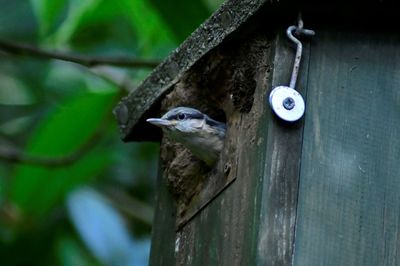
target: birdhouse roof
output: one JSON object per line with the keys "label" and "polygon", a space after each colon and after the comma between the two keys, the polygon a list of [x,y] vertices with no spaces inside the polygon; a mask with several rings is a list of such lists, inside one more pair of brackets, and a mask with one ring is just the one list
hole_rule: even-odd
{"label": "birdhouse roof", "polygon": [[[185,72],[212,49],[220,44],[235,31],[265,4],[276,2],[265,0],[228,0],[218,10],[197,29],[176,49],[157,67],[153,71],[141,84],[138,88],[122,99],[114,109],[114,114],[117,119],[121,134],[121,138],[125,141],[136,140],[142,139],[140,131],[144,131],[143,127],[146,127],[145,120],[153,113],[157,114],[163,96],[170,91],[173,86]],[[145,139],[152,139],[157,138],[157,136],[146,135]]]}

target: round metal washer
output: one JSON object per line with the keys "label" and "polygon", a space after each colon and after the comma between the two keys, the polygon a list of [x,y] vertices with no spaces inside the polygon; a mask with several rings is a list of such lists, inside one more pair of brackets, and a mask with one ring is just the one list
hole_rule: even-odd
{"label": "round metal washer", "polygon": [[[305,103],[302,96],[295,90],[289,87],[285,86],[280,86],[273,89],[270,94],[269,99],[270,104],[273,110],[277,116],[284,120],[289,122],[293,122],[299,120],[303,115],[305,111]],[[288,97],[294,99],[294,106],[289,110],[285,108],[283,103]]]}

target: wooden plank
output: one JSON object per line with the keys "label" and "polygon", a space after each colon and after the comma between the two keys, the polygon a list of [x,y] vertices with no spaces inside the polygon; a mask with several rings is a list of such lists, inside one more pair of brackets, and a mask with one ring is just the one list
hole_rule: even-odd
{"label": "wooden plank", "polygon": [[[265,149],[265,169],[263,170],[262,195],[262,199],[260,213],[260,223],[258,244],[258,265],[290,265],[292,260],[297,201],[299,172],[300,170],[300,155],[301,149],[303,124],[302,120],[292,124],[283,122],[274,116],[268,107],[267,130],[268,134]],[[273,87],[281,85],[288,85],[290,78],[294,60],[295,50],[284,34],[281,34],[277,40],[274,63]],[[308,62],[309,54],[307,40],[302,40],[304,44],[303,58],[301,63],[297,88],[304,96],[307,83]],[[281,32],[285,32],[283,28]]]}
{"label": "wooden plank", "polygon": [[151,248],[149,265],[166,266],[174,265],[175,232],[176,212],[176,207],[169,191],[168,191],[166,183],[162,176],[161,165],[160,166],[157,182],[156,200],[155,198],[156,205],[153,226],[152,231]]}
{"label": "wooden plank", "polygon": [[204,208],[221,193],[236,180],[236,175],[232,174],[228,168],[228,167],[232,167],[227,165],[226,171],[224,171],[223,167],[217,167],[218,171],[209,175],[204,182],[200,191],[193,197],[189,203],[184,205],[184,208],[178,208],[177,213],[177,217],[176,226],[177,230],[181,229],[191,219],[199,212]]}
{"label": "wooden plank", "polygon": [[307,102],[308,108],[306,116],[302,159],[294,265],[400,265],[400,167],[400,39],[398,35],[349,32],[318,31],[312,50]]}

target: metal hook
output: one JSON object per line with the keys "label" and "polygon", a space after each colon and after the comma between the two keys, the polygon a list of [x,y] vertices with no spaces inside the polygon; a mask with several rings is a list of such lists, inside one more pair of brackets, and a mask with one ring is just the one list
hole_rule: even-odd
{"label": "metal hook", "polygon": [[303,22],[299,15],[298,26],[292,26],[288,27],[286,32],[289,39],[294,42],[297,46],[295,61],[294,62],[292,74],[290,82],[290,86],[280,86],[276,87],[270,92],[269,97],[269,102],[273,110],[277,116],[284,120],[289,122],[293,122],[299,120],[303,116],[305,109],[305,104],[304,100],[300,94],[295,89],[296,82],[299,70],[302,53],[302,43],[292,34],[302,35],[300,34],[312,36],[316,33],[311,30],[303,29]]}
{"label": "metal hook", "polygon": [[296,55],[291,78],[289,87],[295,89],[300,63],[302,55],[302,43],[295,36],[294,38],[293,32],[298,35],[303,35],[312,36],[316,34],[313,30],[303,29],[303,22],[300,18],[297,26],[291,25],[293,26],[289,26],[286,32],[287,33],[287,37],[297,45]]}

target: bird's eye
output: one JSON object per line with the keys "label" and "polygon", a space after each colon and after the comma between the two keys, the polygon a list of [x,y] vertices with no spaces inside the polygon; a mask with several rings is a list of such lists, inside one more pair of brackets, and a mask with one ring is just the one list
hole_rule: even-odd
{"label": "bird's eye", "polygon": [[179,113],[177,116],[178,120],[184,120],[186,117],[187,116],[183,113]]}

